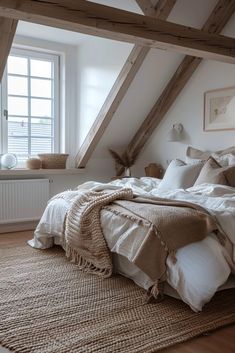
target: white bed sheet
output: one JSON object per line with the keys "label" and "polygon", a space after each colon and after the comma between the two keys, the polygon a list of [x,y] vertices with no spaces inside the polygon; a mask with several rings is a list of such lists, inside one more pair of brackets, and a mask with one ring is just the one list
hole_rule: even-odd
{"label": "white bed sheet", "polygon": [[[215,293],[227,280],[232,270],[235,271],[235,267],[227,251],[211,235],[201,242],[191,244],[177,251],[177,263],[174,265],[168,257],[167,261],[168,283],[175,289],[181,298],[195,311],[202,310],[203,305],[210,300]],[[105,237],[109,247],[114,254],[114,266],[116,271],[132,279],[140,286],[146,289],[153,284],[149,278],[125,257],[128,254],[119,255],[115,254],[120,237],[133,236],[138,232],[142,232],[144,234],[147,230],[133,224],[130,220],[120,221],[120,217],[114,215],[110,211],[102,210],[101,222]],[[50,201],[36,229],[34,239],[29,242],[30,245],[37,248],[47,248],[57,244],[63,246],[64,221],[69,205],[64,199],[60,199]],[[217,198],[224,198],[224,190],[219,189],[214,187],[205,186],[204,188],[196,188],[190,191],[180,190],[168,192],[163,194],[157,191],[159,180],[151,178],[131,179],[122,179],[108,184],[109,188],[114,189],[125,186],[130,187],[134,190],[135,194],[142,195],[148,192],[148,195],[172,198],[186,199],[191,202],[193,197],[200,205],[199,198],[200,193],[205,202],[205,191],[209,194],[208,198],[214,198],[211,203],[217,212],[215,204],[219,202]],[[100,189],[107,188],[107,184],[88,182],[78,187],[78,189]],[[166,287],[166,293],[175,296],[169,287]],[[115,233],[115,237],[109,238],[110,232]],[[228,216],[231,226],[231,216],[228,212]],[[227,192],[231,197],[231,189]]]}

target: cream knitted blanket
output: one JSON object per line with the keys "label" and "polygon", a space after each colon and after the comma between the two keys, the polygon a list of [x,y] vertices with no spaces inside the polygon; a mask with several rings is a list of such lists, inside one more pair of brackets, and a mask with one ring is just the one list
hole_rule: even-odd
{"label": "cream knitted blanket", "polygon": [[107,246],[102,230],[100,222],[100,212],[101,208],[118,199],[131,199],[133,194],[131,189],[121,189],[113,192],[108,191],[104,192],[88,191],[82,191],[73,198],[73,202],[68,212],[65,227],[66,256],[71,260],[77,264],[79,268],[86,272],[94,273],[105,278],[111,276],[112,272],[112,261],[111,254]]}

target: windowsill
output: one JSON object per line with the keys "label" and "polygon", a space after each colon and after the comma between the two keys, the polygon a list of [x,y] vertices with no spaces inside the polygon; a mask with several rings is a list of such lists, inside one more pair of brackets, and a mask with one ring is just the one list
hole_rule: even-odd
{"label": "windowsill", "polygon": [[15,176],[26,175],[24,176],[31,175],[39,176],[42,175],[66,175],[81,174],[85,172],[85,168],[79,168],[81,169],[76,168],[60,169],[28,169],[24,168],[20,169],[21,168],[16,168],[14,169],[0,169],[0,176]]}

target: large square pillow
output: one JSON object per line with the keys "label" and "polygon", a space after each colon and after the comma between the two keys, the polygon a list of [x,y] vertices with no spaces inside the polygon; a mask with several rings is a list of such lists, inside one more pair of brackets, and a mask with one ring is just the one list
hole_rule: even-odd
{"label": "large square pillow", "polygon": [[194,147],[189,146],[186,151],[186,162],[189,163],[193,163],[198,160],[202,161],[206,161],[211,156],[222,166],[234,165],[235,163],[235,146],[230,147],[226,149],[218,151],[213,153],[208,151],[202,151],[198,149],[192,148]]}
{"label": "large square pillow", "polygon": [[205,183],[217,184],[228,185],[227,179],[226,178],[223,172],[224,172],[224,168],[222,168],[220,164],[212,157],[210,157],[201,170],[199,175],[194,185],[197,185]]}
{"label": "large square pillow", "polygon": [[189,146],[186,151],[186,158],[188,157],[190,159],[196,160],[196,159],[200,160],[204,160],[205,161],[210,157],[211,153],[212,152],[206,151],[202,151],[193,147]]}
{"label": "large square pillow", "polygon": [[162,180],[159,185],[158,190],[162,190],[177,189],[181,188],[185,189],[190,187],[193,186],[204,164],[200,163],[194,164],[189,165],[182,161],[178,159],[174,159],[176,160],[172,160],[168,167]]}
{"label": "large square pillow", "polygon": [[235,187],[235,166],[222,167],[213,157],[210,157],[201,170],[201,171],[194,185],[198,185],[204,183],[218,184],[227,185],[234,187]]}

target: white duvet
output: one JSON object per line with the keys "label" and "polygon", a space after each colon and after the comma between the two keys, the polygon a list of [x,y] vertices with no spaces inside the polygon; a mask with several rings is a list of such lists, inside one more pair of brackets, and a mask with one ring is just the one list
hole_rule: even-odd
{"label": "white duvet", "polygon": [[[197,311],[202,310],[203,305],[208,302],[219,288],[226,283],[228,287],[235,286],[235,282],[230,276],[230,282],[227,281],[231,273],[235,271],[235,189],[227,186],[204,184],[184,190],[180,189],[176,190],[162,191],[158,190],[159,179],[145,177],[140,179],[134,178],[122,179],[106,184],[95,182],[88,182],[79,186],[76,190],[89,189],[97,190],[131,187],[136,195],[157,196],[188,201],[201,205],[217,218],[222,230],[227,236],[229,240],[227,248],[223,247],[212,234],[202,241],[185,246],[177,251],[177,261],[174,265],[168,257],[167,262],[167,281],[171,285],[165,289],[166,293],[171,294],[171,287],[175,289],[183,301],[190,305],[193,310]],[[107,210],[102,210],[101,217],[101,222],[105,238],[113,255],[114,266],[117,272],[129,277],[142,287],[146,289],[152,285],[151,280],[140,270],[128,260],[128,254],[116,255],[120,239],[131,239],[138,231],[145,235],[146,229],[133,223],[129,220],[120,218]],[[35,232],[34,239],[28,243],[32,246],[38,248],[47,248],[56,244],[63,245],[64,220],[69,206],[64,199],[50,200]],[[109,237],[110,232],[116,236]]]}

